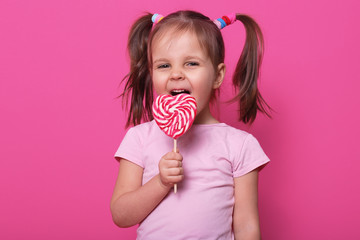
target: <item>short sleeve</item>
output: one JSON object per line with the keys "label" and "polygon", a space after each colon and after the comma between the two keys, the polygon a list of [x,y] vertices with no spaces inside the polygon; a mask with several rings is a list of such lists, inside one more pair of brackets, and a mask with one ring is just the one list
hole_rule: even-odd
{"label": "short sleeve", "polygon": [[269,162],[270,161],[266,154],[264,152],[256,138],[250,134],[248,134],[246,138],[240,151],[240,153],[236,158],[234,163],[233,172],[233,177],[239,177],[246,174],[259,167]]}
{"label": "short sleeve", "polygon": [[122,141],[119,147],[114,156],[116,160],[125,159],[138,165],[144,168],[144,165],[142,159],[142,145],[140,136],[138,135],[136,130],[134,127],[129,129]]}

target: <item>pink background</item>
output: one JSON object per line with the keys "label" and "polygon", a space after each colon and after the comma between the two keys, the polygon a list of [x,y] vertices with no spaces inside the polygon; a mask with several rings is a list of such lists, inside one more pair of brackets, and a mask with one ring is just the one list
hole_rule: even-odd
{"label": "pink background", "polygon": [[[128,60],[125,47],[128,31],[133,20],[145,11],[167,14],[178,9],[199,10],[213,19],[234,11],[248,13],[258,20],[264,32],[266,47],[260,85],[264,97],[276,111],[272,120],[260,116],[250,128],[236,122],[236,105],[220,104],[220,119],[226,123],[247,130],[255,135],[272,161],[261,173],[259,203],[263,239],[291,240],[306,239],[354,239],[359,237],[360,194],[359,187],[360,148],[358,144],[360,114],[359,81],[360,29],[359,4],[357,0],[334,1],[313,1],[261,0],[216,2],[185,0],[170,5],[168,1],[135,1],[65,0],[59,1],[37,0],[28,1],[14,0],[1,0],[0,8],[0,239],[135,239],[135,228],[119,229],[112,223],[109,204],[117,173],[117,162],[112,158],[124,134],[125,113],[121,108],[121,102],[115,99],[124,85],[119,86],[120,79],[128,72]],[[243,43],[243,28],[240,23],[223,30],[227,50],[226,63],[228,67],[227,82],[223,85],[221,102],[227,100],[226,95],[232,91],[229,82],[234,65]]]}

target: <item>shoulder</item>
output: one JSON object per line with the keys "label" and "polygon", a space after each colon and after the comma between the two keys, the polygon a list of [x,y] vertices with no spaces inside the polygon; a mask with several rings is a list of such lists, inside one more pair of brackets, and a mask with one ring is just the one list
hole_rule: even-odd
{"label": "shoulder", "polygon": [[235,143],[237,146],[246,140],[251,134],[245,131],[226,124],[225,123],[221,123],[217,125],[216,124],[216,128],[214,128],[214,131],[218,132],[219,135],[222,135],[222,139],[226,141],[228,144]]}
{"label": "shoulder", "polygon": [[236,128],[231,126],[224,123],[215,123],[217,124],[213,124],[205,125],[207,124],[199,125],[193,125],[191,130],[189,131],[192,133],[198,136],[202,136],[202,138],[207,138],[212,139],[212,141],[218,144],[222,143],[225,144],[230,147],[232,146],[236,146],[238,147],[242,145],[242,144],[250,134],[245,131]]}
{"label": "shoulder", "polygon": [[226,142],[231,153],[230,156],[233,163],[233,177],[239,177],[244,175],[259,167],[264,165],[270,161],[265,153],[257,139],[251,134],[245,131],[234,128],[235,127],[228,126],[226,130],[227,131]]}
{"label": "shoulder", "polygon": [[153,121],[142,123],[135,126],[131,127],[127,130],[128,133],[133,134],[137,134],[142,135],[146,134],[151,131],[156,127],[156,124],[154,120]]}
{"label": "shoulder", "polygon": [[243,138],[245,138],[249,135],[250,135],[249,133],[245,131],[231,126],[226,124],[224,124],[224,128],[227,134],[231,136],[235,136]]}
{"label": "shoulder", "polygon": [[149,145],[149,135],[152,139],[156,138],[152,132],[156,131],[153,120],[149,122],[143,123],[129,128],[122,141],[121,142],[119,147],[115,155],[117,159],[123,158],[133,162],[142,167],[144,166],[142,161],[143,157],[143,151],[139,151],[139,149],[145,149],[144,147]]}
{"label": "shoulder", "polygon": [[123,139],[122,144],[123,145],[124,145],[128,142],[132,144],[142,145],[144,144],[143,141],[146,137],[151,129],[153,128],[152,126],[153,124],[151,120],[150,122],[146,122],[129,128],[128,129]]}
{"label": "shoulder", "polygon": [[245,157],[248,158],[251,156],[255,156],[263,159],[265,155],[261,146],[257,139],[252,134],[234,127],[230,126],[226,124],[221,124],[217,126],[215,130],[219,140],[223,142],[228,150],[233,159],[241,159]]}
{"label": "shoulder", "polygon": [[238,129],[234,127],[224,124],[225,125],[224,129],[225,131],[224,132],[226,135],[226,139],[229,141],[235,143],[238,147],[240,143],[242,145],[246,145],[251,144],[249,145],[255,144],[259,144],[258,141],[255,136],[250,133],[243,130]]}
{"label": "shoulder", "polygon": [[153,121],[143,123],[132,127],[127,130],[126,136],[137,139],[137,141],[143,145],[143,146],[151,144],[155,142],[161,141],[164,139],[168,139],[168,138],[160,129],[154,120],[151,120]]}
{"label": "shoulder", "polygon": [[262,150],[258,141],[252,134],[247,132],[228,125],[227,124],[225,128],[226,138],[228,144],[238,148],[242,151],[246,148],[249,148],[253,150]]}
{"label": "shoulder", "polygon": [[244,144],[251,135],[247,132],[226,124],[224,123],[216,123],[218,124],[200,125],[195,125],[195,129],[190,132],[197,137],[195,138],[203,141],[207,142],[208,145],[218,148],[220,147],[226,151],[229,156],[236,153],[240,154],[241,150],[245,144]]}

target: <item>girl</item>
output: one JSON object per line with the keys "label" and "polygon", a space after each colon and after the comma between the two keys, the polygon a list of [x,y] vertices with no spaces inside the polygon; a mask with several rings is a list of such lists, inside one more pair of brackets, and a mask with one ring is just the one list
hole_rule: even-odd
{"label": "girl", "polygon": [[[130,111],[127,123],[135,125],[128,131],[115,155],[116,159],[120,161],[118,178],[111,201],[111,210],[114,223],[121,227],[127,227],[140,224],[137,231],[137,239],[260,239],[260,235],[257,202],[258,169],[269,161],[256,139],[252,135],[219,122],[212,114],[209,106],[222,82],[225,74],[223,38],[219,29],[239,19],[246,27],[246,42],[233,76],[233,84],[240,90],[236,98],[240,104],[240,121],[251,124],[255,119],[258,110],[268,115],[266,109],[267,105],[258,91],[257,81],[262,55],[263,41],[260,29],[253,19],[245,15],[233,14],[214,21],[199,13],[191,11],[179,11],[166,16],[148,14],[138,19],[131,28],[128,43],[131,65],[123,95],[127,100],[131,93]],[[192,95],[197,101],[197,113],[194,124],[188,132],[178,139],[178,147],[181,152],[171,152],[173,140],[162,132],[152,118],[153,90],[159,95],[164,94],[174,95],[184,93]],[[170,190],[175,183],[179,186],[176,195]]]}

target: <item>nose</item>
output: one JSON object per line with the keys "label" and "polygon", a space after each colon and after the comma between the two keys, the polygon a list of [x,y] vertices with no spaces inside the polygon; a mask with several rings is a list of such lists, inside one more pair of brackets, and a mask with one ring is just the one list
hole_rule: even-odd
{"label": "nose", "polygon": [[182,69],[177,68],[175,69],[173,69],[171,73],[170,78],[172,80],[182,80],[184,79],[184,75],[182,71],[180,70]]}

